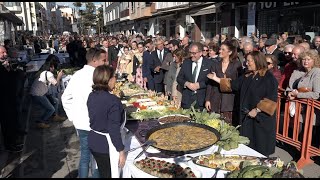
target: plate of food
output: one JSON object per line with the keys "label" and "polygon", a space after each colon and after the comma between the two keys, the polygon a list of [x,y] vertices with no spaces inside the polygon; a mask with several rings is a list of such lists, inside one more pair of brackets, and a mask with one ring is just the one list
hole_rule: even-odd
{"label": "plate of food", "polygon": [[139,173],[144,173],[142,178],[156,178],[154,177],[163,178],[200,178],[203,176],[202,175],[200,171],[195,169],[196,168],[190,168],[187,164],[183,163],[178,163],[170,162],[157,158],[150,158],[146,157],[146,158],[134,161],[134,166]]}
{"label": "plate of food", "polygon": [[239,170],[240,168],[241,163],[245,161],[249,162],[253,165],[261,164],[260,163],[260,158],[252,156],[236,155],[230,155],[212,154],[208,154],[204,155],[200,155],[191,159],[194,164],[209,168],[215,169],[219,168],[219,169],[228,171]]}

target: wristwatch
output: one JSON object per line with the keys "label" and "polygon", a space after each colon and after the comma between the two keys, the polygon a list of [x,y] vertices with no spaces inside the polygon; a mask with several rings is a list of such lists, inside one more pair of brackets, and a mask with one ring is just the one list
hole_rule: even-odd
{"label": "wristwatch", "polygon": [[260,113],[262,111],[258,108],[256,108],[257,113]]}

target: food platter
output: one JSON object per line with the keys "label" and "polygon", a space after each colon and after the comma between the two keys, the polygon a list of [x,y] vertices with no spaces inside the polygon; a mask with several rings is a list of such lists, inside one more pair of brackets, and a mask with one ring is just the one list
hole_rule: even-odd
{"label": "food platter", "polygon": [[174,114],[170,115],[167,115],[163,116],[158,119],[159,123],[162,124],[177,122],[187,122],[191,120],[192,119],[188,116],[180,114]]}
{"label": "food platter", "polygon": [[261,158],[256,157],[252,156],[240,155],[230,155],[212,154],[205,154],[207,155],[202,155],[192,158],[192,162],[197,165],[209,168],[216,169],[218,168],[222,170],[228,171],[239,170],[242,162],[243,163],[245,161],[253,165],[257,165],[261,163]]}
{"label": "food platter", "polygon": [[136,98],[141,99],[145,97],[148,97],[148,93],[138,93],[131,95],[130,98]]}
{"label": "food platter", "polygon": [[169,123],[158,126],[153,128],[149,130],[145,136],[146,140],[153,140],[157,143],[152,145],[154,147],[158,149],[164,153],[169,153],[186,154],[199,152],[204,150],[210,147],[216,143],[220,138],[220,133],[215,129],[211,127],[202,124],[187,122],[177,122],[175,123]]}
{"label": "food platter", "polygon": [[202,176],[201,172],[195,168],[190,168],[187,164],[183,163],[177,163],[177,164],[173,162],[165,161],[163,159],[155,158],[150,158],[146,157],[148,158],[143,158],[139,160],[135,160],[134,163],[135,172],[144,174],[143,177],[148,178],[157,178],[155,177],[164,178],[201,178]]}

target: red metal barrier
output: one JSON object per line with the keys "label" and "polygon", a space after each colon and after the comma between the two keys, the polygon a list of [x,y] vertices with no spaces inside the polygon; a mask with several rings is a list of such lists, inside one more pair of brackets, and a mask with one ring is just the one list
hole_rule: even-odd
{"label": "red metal barrier", "polygon": [[[315,110],[320,110],[320,101],[309,99],[297,99],[292,101],[283,96],[283,92],[279,91],[278,96],[278,108],[276,120],[276,136],[277,140],[284,142],[297,148],[301,153],[300,158],[297,163],[299,169],[304,167],[304,166],[313,162],[309,157],[316,156],[320,156],[320,151],[319,147],[315,147],[311,144],[313,136],[312,137],[313,126],[315,114]],[[295,103],[295,113],[294,117],[290,117],[289,110],[290,105],[291,101]],[[303,124],[303,129],[300,133],[300,119],[303,119],[304,123]],[[303,107],[306,110],[301,113]],[[284,105],[280,103],[285,103]],[[320,117],[317,117],[318,120]],[[284,106],[284,108],[280,109]]]}

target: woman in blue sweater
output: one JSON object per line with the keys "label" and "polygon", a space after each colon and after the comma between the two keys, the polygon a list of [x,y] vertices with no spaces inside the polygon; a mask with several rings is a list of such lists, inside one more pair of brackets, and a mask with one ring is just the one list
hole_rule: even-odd
{"label": "woman in blue sweater", "polygon": [[97,163],[99,173],[101,178],[119,177],[119,171],[118,167],[121,168],[124,166],[126,159],[126,155],[124,151],[124,145],[122,141],[120,130],[121,125],[124,121],[124,110],[119,98],[109,92],[114,88],[116,80],[113,69],[108,66],[103,65],[98,67],[94,70],[93,79],[93,92],[90,93],[87,103],[90,120],[90,124],[91,130],[88,137],[88,145]]}

